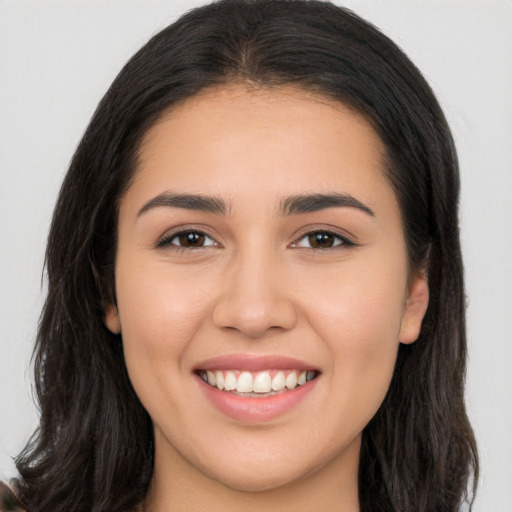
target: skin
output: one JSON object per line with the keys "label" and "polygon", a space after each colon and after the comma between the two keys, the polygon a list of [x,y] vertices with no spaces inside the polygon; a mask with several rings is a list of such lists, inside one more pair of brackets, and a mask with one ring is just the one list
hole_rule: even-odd
{"label": "skin", "polygon": [[[167,113],[145,134],[135,179],[121,201],[116,266],[117,306],[106,310],[106,323],[111,332],[122,333],[128,371],[136,392],[153,420],[155,435],[155,469],[144,510],[159,511],[207,510],[211,511],[256,510],[272,506],[281,511],[359,511],[357,477],[361,432],[382,403],[391,379],[399,345],[416,341],[428,301],[428,288],[424,275],[410,275],[399,207],[383,169],[384,146],[366,119],[344,106],[291,88],[256,89],[241,85],[230,85],[204,91]],[[229,418],[208,402],[194,369],[204,360],[226,354],[288,356],[308,362],[320,372],[314,387],[300,403],[270,421],[246,423]],[[279,208],[284,198],[295,195],[333,192],[352,196],[370,209],[373,215],[351,206],[331,207],[312,212],[283,215]],[[166,192],[215,196],[230,206],[225,214],[162,206],[140,210],[155,197]],[[193,229],[209,235],[204,247],[181,248],[175,232]],[[310,248],[308,232],[334,231],[336,247]],[[158,246],[165,235],[168,243]]]}

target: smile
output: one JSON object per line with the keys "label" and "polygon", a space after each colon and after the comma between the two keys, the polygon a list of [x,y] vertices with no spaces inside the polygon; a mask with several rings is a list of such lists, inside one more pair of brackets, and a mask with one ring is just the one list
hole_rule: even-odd
{"label": "smile", "polygon": [[317,375],[315,371],[295,370],[264,370],[255,372],[238,370],[215,370],[200,370],[197,372],[203,381],[211,386],[223,391],[231,392],[243,396],[255,396],[262,395],[271,396],[277,393],[289,391],[301,386],[314,379]]}
{"label": "smile", "polygon": [[208,403],[222,414],[238,422],[252,424],[274,420],[288,413],[293,415],[293,411],[304,411],[302,403],[311,403],[307,397],[312,395],[317,387],[322,372],[309,363],[293,358],[277,355],[226,354],[202,361],[195,367],[194,372],[200,391]]}

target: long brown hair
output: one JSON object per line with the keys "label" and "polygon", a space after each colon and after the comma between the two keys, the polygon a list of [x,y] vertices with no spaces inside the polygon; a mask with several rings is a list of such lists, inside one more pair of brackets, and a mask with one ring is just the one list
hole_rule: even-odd
{"label": "long brown hair", "polygon": [[41,411],[40,427],[16,462],[21,476],[20,494],[30,512],[118,512],[131,510],[144,498],[153,470],[152,422],[132,389],[124,364],[121,338],[107,331],[103,321],[105,305],[115,303],[114,276],[118,204],[136,169],[137,153],[141,137],[163,112],[202,89],[223,83],[241,81],[265,88],[291,84],[348,105],[365,115],[382,139],[387,151],[387,173],[400,206],[412,272],[426,268],[431,298],[419,339],[413,345],[401,345],[392,382],[382,406],[363,432],[359,478],[361,511],[456,512],[464,501],[472,502],[468,486],[477,482],[478,462],[474,437],[465,412],[464,389],[466,354],[464,285],[458,226],[459,174],[456,154],[447,122],[428,84],[402,51],[381,32],[348,10],[317,0],[224,0],[191,11],[151,39],[124,67],[101,102],[73,158],[56,205],[46,253],[48,293],[41,319],[35,353],[36,389]]}

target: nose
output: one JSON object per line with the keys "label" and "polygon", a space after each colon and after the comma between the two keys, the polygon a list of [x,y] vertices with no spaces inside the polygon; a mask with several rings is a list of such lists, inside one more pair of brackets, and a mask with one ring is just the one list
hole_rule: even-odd
{"label": "nose", "polygon": [[221,328],[235,330],[249,338],[257,338],[272,330],[280,330],[284,331],[292,329],[297,323],[298,315],[286,277],[286,273],[279,270],[278,265],[254,254],[246,258],[240,258],[232,267],[220,297],[213,311],[213,320],[215,325]]}

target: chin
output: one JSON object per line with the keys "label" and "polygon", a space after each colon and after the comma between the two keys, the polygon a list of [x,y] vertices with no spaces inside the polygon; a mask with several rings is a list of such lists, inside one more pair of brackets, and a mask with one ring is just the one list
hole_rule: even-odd
{"label": "chin", "polygon": [[268,465],[261,467],[250,467],[246,465],[244,471],[215,472],[215,474],[210,473],[209,476],[223,485],[234,490],[250,493],[267,492],[293,485],[293,484],[301,481],[309,472],[292,471],[288,468],[284,468],[280,465],[271,469],[270,473]]}
{"label": "chin", "polygon": [[220,465],[218,459],[207,466],[203,463],[201,468],[206,476],[222,485],[234,490],[250,493],[270,492],[278,489],[282,490],[288,488],[292,493],[297,486],[304,486],[308,482],[318,482],[334,469],[337,474],[346,473],[348,467],[355,468],[355,474],[356,479],[359,459],[360,445],[360,435],[350,442],[343,444],[334,453],[324,449],[319,449],[318,452],[310,451],[301,454],[296,450],[288,451],[288,455],[282,457],[274,451],[269,456],[250,460],[249,456],[244,457],[236,456],[237,450],[232,451],[232,457],[224,460]]}

